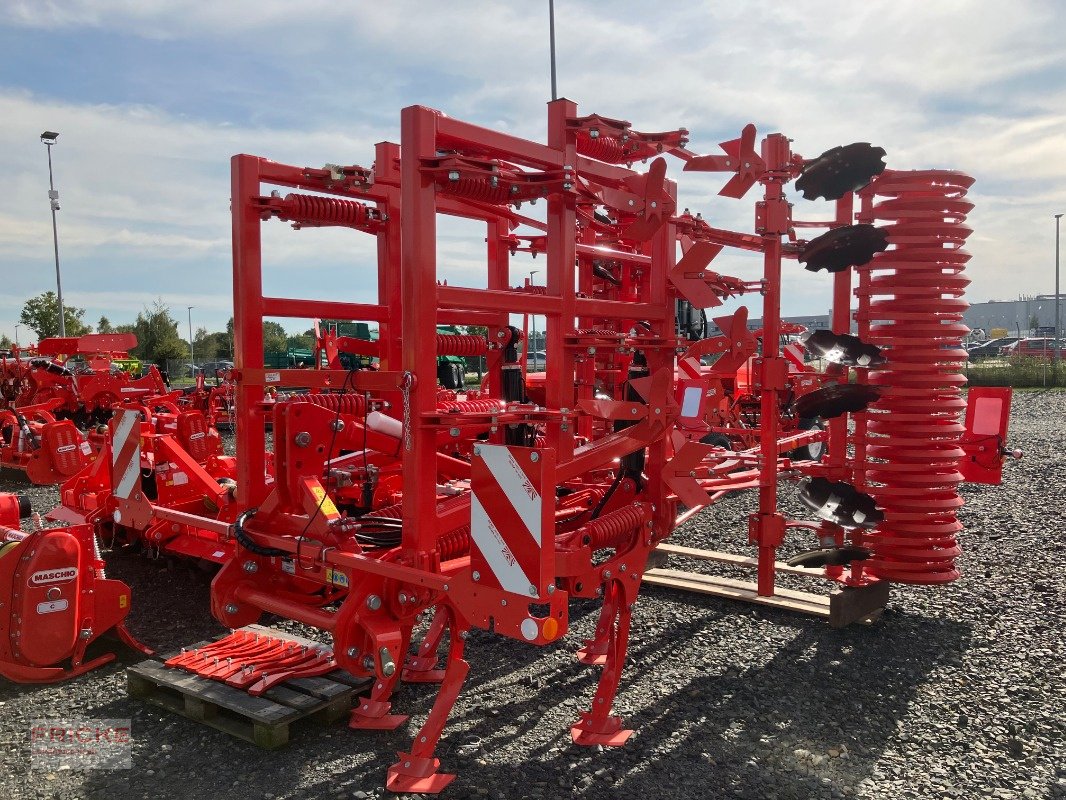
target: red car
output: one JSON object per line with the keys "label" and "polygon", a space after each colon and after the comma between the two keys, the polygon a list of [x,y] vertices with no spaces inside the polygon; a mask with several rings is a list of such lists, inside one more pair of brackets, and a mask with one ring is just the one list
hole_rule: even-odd
{"label": "red car", "polygon": [[1056,357],[1063,358],[1066,354],[1066,343],[1049,338],[1025,338],[1006,346],[1001,350],[1002,354],[1012,358],[1029,357],[1048,359]]}

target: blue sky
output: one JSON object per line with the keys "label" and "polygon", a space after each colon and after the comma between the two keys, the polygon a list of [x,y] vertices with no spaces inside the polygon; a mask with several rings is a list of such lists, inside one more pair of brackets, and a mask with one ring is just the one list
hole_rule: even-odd
{"label": "blue sky", "polygon": [[[374,141],[399,139],[399,109],[415,103],[532,138],[542,138],[548,93],[546,1],[363,2],[332,0],[229,0],[211,3],[182,0],[7,0],[0,10],[0,332],[11,336],[24,299],[54,287],[45,153],[38,136],[46,128],[61,132],[54,151],[65,298],[94,322],[104,313],[114,322],[130,321],[143,306],[161,296],[181,321],[192,304],[195,326],[221,329],[231,312],[228,182],[229,156],[243,151],[294,164],[370,163]],[[709,153],[751,121],[764,133],[780,130],[808,157],[847,141],[871,141],[886,148],[891,168],[956,168],[975,175],[970,300],[977,301],[1053,291],[1055,212],[1066,211],[1066,60],[1061,43],[1066,4],[1053,0],[1003,3],[993,0],[748,3],[680,2],[659,6],[621,0],[611,3],[556,0],[560,93],[577,101],[582,112],[630,119],[639,130],[690,129],[693,148]],[[367,237],[346,231],[290,231],[276,223],[265,232],[269,290],[280,295],[369,299],[374,294],[372,249]],[[681,200],[720,226],[751,230],[754,195],[739,202],[714,197],[720,177],[681,175]],[[445,227],[439,253],[455,280],[472,275],[481,253],[480,231],[470,226]],[[820,314],[828,304],[828,280],[786,269],[785,311]],[[753,276],[756,261],[738,255],[715,263],[720,270]],[[796,199],[796,217],[813,216],[823,209]],[[536,265],[515,259],[514,282]]]}

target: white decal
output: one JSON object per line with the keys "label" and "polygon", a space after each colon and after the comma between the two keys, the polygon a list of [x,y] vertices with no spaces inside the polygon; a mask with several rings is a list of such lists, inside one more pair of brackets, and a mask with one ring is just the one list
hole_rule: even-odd
{"label": "white decal", "polygon": [[29,581],[30,585],[37,586],[58,583],[64,583],[72,580],[76,578],[78,574],[78,567],[64,567],[60,568],[39,571],[32,574]]}
{"label": "white decal", "polygon": [[474,542],[484,557],[487,564],[504,590],[517,594],[527,595],[531,583],[488,515],[476,495],[471,493],[471,535]]}
{"label": "white decal", "polygon": [[541,544],[541,497],[524,471],[506,447],[481,445],[480,451],[483,461],[509,500],[538,546]]}
{"label": "white decal", "polygon": [[42,602],[37,605],[37,613],[41,615],[59,612],[67,610],[69,605],[68,601],[65,599],[59,599],[61,600]]}

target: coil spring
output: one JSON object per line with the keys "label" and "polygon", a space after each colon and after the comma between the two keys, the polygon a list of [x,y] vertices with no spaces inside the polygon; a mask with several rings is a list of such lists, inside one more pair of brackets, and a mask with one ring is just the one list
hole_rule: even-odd
{"label": "coil spring", "polygon": [[314,404],[338,413],[357,415],[363,415],[366,409],[366,397],[362,394],[350,393],[334,394],[304,394],[292,395],[287,398],[288,402]]}
{"label": "coil spring", "polygon": [[859,319],[863,338],[882,349],[888,362],[866,380],[879,388],[882,397],[867,410],[865,447],[867,488],[885,512],[885,521],[863,538],[874,554],[865,564],[869,573],[884,579],[908,583],[934,584],[950,582],[960,576],[953,561],[961,552],[955,537],[961,526],[955,515],[963,503],[958,493],[962,427],[957,416],[966,405],[960,394],[965,378],[961,371],[967,355],[960,342],[969,329],[961,322],[967,304],[963,297],[968,280],[962,274],[969,255],[961,247],[972,230],[963,224],[973,204],[964,199],[973,179],[960,173],[933,170],[912,172],[887,171],[862,192],[864,203],[859,222],[885,221],[891,247],[859,269]]}
{"label": "coil spring", "polygon": [[461,557],[468,554],[470,549],[470,526],[464,526],[442,535],[438,540],[439,557],[443,561]]}
{"label": "coil spring", "polygon": [[647,518],[645,504],[634,503],[606,514],[586,524],[582,530],[583,540],[594,550],[611,547],[616,547],[621,544],[631,536],[634,529],[643,525]]}
{"label": "coil spring", "polygon": [[616,164],[631,161],[632,157],[627,152],[619,137],[601,135],[595,139],[586,134],[578,136],[577,149],[580,154],[607,163]]}
{"label": "coil spring", "polygon": [[371,209],[362,203],[356,201],[330,197],[323,197],[294,193],[290,193],[284,197],[285,207],[278,213],[281,219],[301,224],[328,225],[355,227],[366,225],[371,220]]}
{"label": "coil spring", "polygon": [[[438,548],[441,560],[447,560],[457,558],[468,554],[470,546],[470,528],[468,524],[443,534],[438,538]],[[369,512],[361,516],[361,519],[376,518],[402,519],[402,502]],[[440,501],[437,505],[438,515],[448,511],[454,506],[468,502],[469,498],[463,494]]]}
{"label": "coil spring", "polygon": [[438,334],[436,338],[437,355],[474,356],[483,355],[488,351],[487,342],[484,336],[468,335]]}
{"label": "coil spring", "polygon": [[504,204],[509,202],[512,197],[508,187],[499,185],[493,186],[489,178],[481,177],[461,177],[456,181],[448,181],[442,186],[442,191],[448,194],[493,204]]}
{"label": "coil spring", "polygon": [[579,335],[605,337],[617,337],[621,335],[618,331],[607,329],[602,329],[591,328],[587,329],[579,329],[575,332]]}
{"label": "coil spring", "polygon": [[503,401],[494,399],[474,399],[476,400],[456,401],[447,401],[439,402],[437,408],[442,411],[461,413],[486,413],[501,412],[505,410],[506,405]]}

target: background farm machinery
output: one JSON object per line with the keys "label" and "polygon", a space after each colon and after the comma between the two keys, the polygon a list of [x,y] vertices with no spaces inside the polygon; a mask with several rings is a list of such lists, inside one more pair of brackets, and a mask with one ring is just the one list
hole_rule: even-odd
{"label": "background farm machinery", "polygon": [[[0,560],[0,586],[12,586],[11,620],[32,619],[36,595],[20,595],[32,570],[58,599],[80,591],[81,609],[52,612],[51,623],[94,635],[118,618],[113,594],[83,594],[99,559],[82,554],[60,578],[37,567],[49,536],[67,536],[89,548],[96,533],[221,565],[212,585],[212,612],[225,626],[239,630],[269,612],[319,628],[334,638],[330,665],[375,680],[349,721],[352,728],[394,728],[406,719],[392,712],[391,693],[400,679],[442,683],[435,706],[387,777],[390,790],[436,792],[449,783],[433,752],[469,668],[463,644],[474,626],[535,645],[555,643],[567,633],[571,598],[601,600],[596,632],[577,652],[581,662],[603,666],[595,696],[570,731],[578,745],[620,745],[631,733],[611,710],[624,664],[633,604],[645,578],[681,586],[674,574],[645,576],[648,559],[680,522],[734,490],[757,490],[759,507],[746,521],[758,576],[749,596],[773,601],[778,550],[789,531],[809,537],[813,548],[799,559],[843,588],[834,595],[838,623],[865,617],[883,604],[888,582],[943,583],[956,578],[958,485],[965,477],[998,483],[1010,392],[970,393],[968,422],[961,424],[961,349],[968,177],[945,171],[886,171],[880,149],[859,143],[804,160],[781,133],[757,141],[753,125],[709,157],[687,151],[688,132],[640,133],[621,120],[579,115],[573,102],[550,103],[546,145],[489,130],[416,106],[402,111],[400,144],[378,144],[373,166],[293,167],[242,154],[232,161],[237,459],[224,458],[176,414],[173,430],[160,430],[132,410],[113,416],[103,457],[64,484],[57,517],[76,525],[22,539],[9,521],[11,544]],[[263,295],[261,225],[276,217],[299,228],[342,225],[375,238],[377,303],[282,298]],[[262,322],[267,317],[356,319],[378,324],[378,341],[327,342],[327,368],[300,371],[263,365]],[[792,345],[782,348],[781,291],[784,260],[832,273],[832,330],[813,332],[803,344],[831,365],[814,373]],[[729,176],[720,194],[738,200],[758,185],[754,234],[718,229],[678,207],[666,159]],[[476,221],[485,228],[485,269],[469,286],[457,285],[437,263],[437,223],[441,214]],[[486,357],[487,379],[477,391],[440,383],[442,356]],[[52,679],[54,664],[15,644],[0,652],[0,673],[20,679]],[[546,318],[546,368],[543,377],[525,374],[521,315]],[[760,277],[740,280],[709,269],[725,247],[761,253]],[[746,307],[714,318],[721,335],[708,336],[702,313],[742,294],[761,299],[762,331],[750,332]],[[783,188],[793,182],[806,197],[834,203],[830,221],[795,221]],[[513,286],[509,274],[518,251],[546,254],[546,284]],[[239,631],[212,648],[213,659],[235,658],[240,669],[265,670]],[[814,519],[791,520],[779,509],[778,492],[789,481]],[[353,347],[377,368],[348,370],[329,354]],[[285,662],[273,674],[299,675],[323,665]],[[439,325],[483,325],[485,335],[447,333]],[[180,666],[208,675],[208,660],[189,656]],[[4,642],[33,635],[9,620]],[[433,621],[415,645],[415,626],[426,611]],[[523,215],[522,206],[545,201],[541,217]],[[828,229],[810,241],[797,235],[805,228]],[[72,671],[79,670],[79,652],[67,646]]]}
{"label": "background farm machinery", "polygon": [[[143,377],[134,377],[120,365],[130,362],[127,351],[138,344],[133,334],[92,334],[80,337],[45,339],[29,351],[16,350],[0,357],[0,387],[3,393],[0,408],[0,467],[22,471],[32,484],[52,484],[68,479],[90,464],[107,441],[107,423],[118,408],[137,409],[145,421],[162,429],[175,428],[181,411],[198,410],[198,396],[170,390],[154,364]],[[215,417],[226,413],[227,405],[209,389],[205,389],[203,405],[209,431]],[[224,387],[215,387],[220,395],[228,390]]]}

